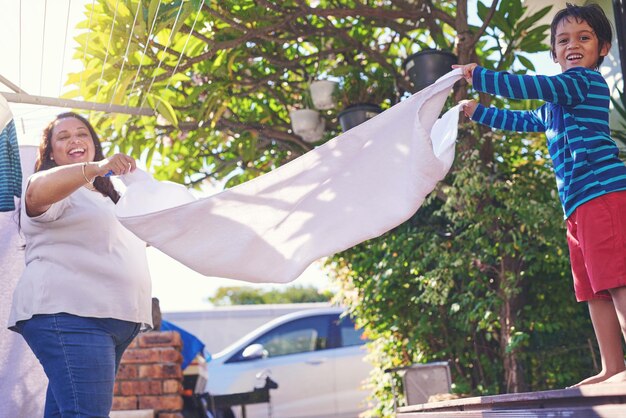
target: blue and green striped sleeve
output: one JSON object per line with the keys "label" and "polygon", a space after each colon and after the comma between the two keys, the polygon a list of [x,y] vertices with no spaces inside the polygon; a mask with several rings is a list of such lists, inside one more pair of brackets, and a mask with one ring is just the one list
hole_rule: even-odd
{"label": "blue and green striped sleeve", "polygon": [[500,109],[493,107],[488,107],[478,104],[472,117],[472,120],[489,126],[496,129],[520,132],[545,132],[546,128],[541,115],[541,108],[535,111],[517,111],[505,109]]}
{"label": "blue and green striped sleeve", "polygon": [[512,74],[505,72],[496,72],[477,66],[473,72],[473,86],[476,90],[503,97],[515,99],[537,99],[547,102],[565,105],[575,105],[583,102],[586,98],[590,85],[590,81],[584,73],[585,69],[581,68],[573,68],[555,76],[545,76],[539,75],[533,76]]}

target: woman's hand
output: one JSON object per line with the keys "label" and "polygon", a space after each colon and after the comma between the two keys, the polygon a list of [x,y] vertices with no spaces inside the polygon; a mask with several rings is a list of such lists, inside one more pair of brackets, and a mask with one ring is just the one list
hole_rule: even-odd
{"label": "woman's hand", "polygon": [[463,100],[458,103],[461,105],[461,109],[467,117],[471,119],[475,111],[478,104],[475,100]]}
{"label": "woman's hand", "polygon": [[472,82],[472,78],[474,69],[477,67],[477,63],[468,63],[470,64],[460,65],[457,64],[451,66],[454,69],[460,68],[462,70],[462,74],[466,81],[471,84]]}
{"label": "woman's hand", "polygon": [[118,176],[132,172],[136,169],[136,163],[135,159],[127,155],[121,153],[117,153],[110,157],[93,163],[97,168],[95,175],[98,176],[104,176],[110,172],[114,175]]}

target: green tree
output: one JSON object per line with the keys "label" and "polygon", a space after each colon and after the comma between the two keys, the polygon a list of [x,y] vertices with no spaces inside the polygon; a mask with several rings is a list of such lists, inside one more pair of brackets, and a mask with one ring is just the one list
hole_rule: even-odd
{"label": "green tree", "polygon": [[[155,153],[160,159],[153,165],[158,177],[195,185],[206,179],[228,180],[230,186],[276,168],[313,148],[290,130],[289,110],[303,106],[309,82],[313,79],[330,76],[338,77],[343,86],[361,82],[378,86],[370,92],[383,107],[388,107],[412,90],[402,68],[403,58],[425,48],[455,49],[461,62],[480,58],[490,67],[506,65],[513,61],[528,65],[520,51],[533,52],[541,49],[542,27],[530,29],[533,19],[520,20],[522,9],[519,0],[507,0],[500,8],[509,12],[495,13],[495,4],[484,12],[485,24],[480,28],[469,25],[467,17],[467,0],[381,2],[377,0],[357,1],[277,1],[229,0],[213,2],[175,0],[167,2],[131,0],[100,0],[86,5],[84,28],[88,30],[77,38],[80,45],[75,54],[85,62],[84,70],[70,76],[68,82],[76,87],[67,97],[81,96],[88,100],[134,106],[152,106],[162,117],[134,117],[127,115],[91,115],[100,131],[118,150],[144,156],[150,164]],[[340,133],[337,117],[338,108],[324,112],[327,129],[324,141]],[[498,44],[486,49],[488,38],[508,45],[502,54],[489,54]],[[498,18],[504,30],[494,31],[489,24]]]}
{"label": "green tree", "polygon": [[447,199],[443,201],[433,194],[412,219],[381,237],[362,244],[334,257],[331,264],[342,290],[340,297],[357,319],[357,325],[366,328],[368,337],[376,341],[372,346],[377,367],[375,380],[385,383],[375,386],[375,398],[383,401],[375,412],[383,417],[391,414],[390,380],[379,371],[412,363],[443,360],[450,361],[456,391],[465,394],[489,394],[563,387],[582,378],[594,368],[588,342],[594,336],[584,307],[574,302],[560,207],[554,196],[554,179],[550,169],[543,137],[514,134],[499,138],[493,133],[480,141],[494,140],[496,158],[492,168],[482,165],[478,149],[468,149],[457,156],[456,168],[449,185],[441,188]]}
{"label": "green tree", "polygon": [[222,287],[218,288],[214,296],[209,298],[210,302],[217,306],[264,304],[308,303],[315,302],[329,302],[334,295],[330,292],[321,292],[312,286],[297,286],[290,286],[280,289],[274,289],[266,290],[247,287]]}
{"label": "green tree", "polygon": [[[199,0],[162,2],[118,1],[100,0],[87,6],[84,27],[94,31],[80,36],[77,56],[85,61],[85,70],[70,77],[76,96],[117,104],[150,105],[160,113],[159,118],[93,115],[99,129],[110,141],[110,147],[145,157],[160,177],[193,185],[216,178],[233,185],[272,170],[313,148],[290,130],[289,111],[304,105],[310,80],[335,75],[345,87],[364,83],[384,108],[407,96],[411,89],[401,67],[405,57],[424,48],[453,49],[461,63],[476,61],[488,68],[523,72],[534,67],[526,54],[543,50],[547,27],[535,25],[549,8],[528,15],[520,0],[478,2],[479,26],[468,23],[468,0],[320,1],[228,0],[206,3]],[[339,294],[371,339],[372,360],[377,367],[371,379],[378,404],[372,416],[391,415],[389,380],[381,373],[385,368],[432,360],[451,360],[456,390],[463,393],[494,393],[562,387],[592,368],[587,344],[592,332],[583,307],[573,302],[562,221],[543,140],[538,136],[496,133],[469,124],[461,126],[457,159],[453,171],[412,219],[387,234],[333,257],[329,262],[343,291]],[[338,135],[337,108],[323,112],[327,128],[323,141]],[[456,100],[467,96],[468,88],[462,81],[453,94]],[[516,108],[532,105],[494,99],[496,104]]]}

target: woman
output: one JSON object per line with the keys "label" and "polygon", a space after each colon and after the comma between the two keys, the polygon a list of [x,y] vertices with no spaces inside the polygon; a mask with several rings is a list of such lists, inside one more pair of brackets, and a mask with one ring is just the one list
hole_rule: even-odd
{"label": "woman", "polygon": [[26,267],[14,293],[8,328],[21,334],[41,363],[49,379],[44,417],[108,417],[111,408],[115,375],[123,352],[142,327],[151,327],[151,286],[145,251],[145,244],[122,226],[115,217],[114,208],[119,196],[107,174],[121,175],[135,170],[136,164],[132,157],[122,154],[104,158],[98,137],[89,121],[74,113],[65,113],[60,115],[44,130],[34,174],[28,179],[21,211],[21,226],[26,242],[25,255]]}

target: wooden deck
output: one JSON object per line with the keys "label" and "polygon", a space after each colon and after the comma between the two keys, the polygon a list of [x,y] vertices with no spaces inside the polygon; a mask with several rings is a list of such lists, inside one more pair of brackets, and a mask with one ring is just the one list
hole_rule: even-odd
{"label": "wooden deck", "polygon": [[516,418],[626,418],[626,384],[599,384],[577,388],[490,396],[459,399],[402,407],[398,409],[397,418],[493,418],[497,417]]}

